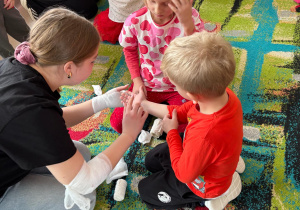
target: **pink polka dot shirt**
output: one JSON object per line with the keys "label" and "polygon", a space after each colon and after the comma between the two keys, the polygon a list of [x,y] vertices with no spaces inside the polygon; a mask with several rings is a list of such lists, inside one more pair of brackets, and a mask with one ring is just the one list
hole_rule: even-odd
{"label": "pink polka dot shirt", "polygon": [[[119,38],[119,44],[125,48],[131,49],[134,47],[139,49],[139,57],[141,66],[139,70],[139,73],[147,89],[147,90],[159,92],[169,92],[176,91],[174,86],[166,76],[165,78],[160,68],[163,55],[170,42],[177,37],[184,37],[184,31],[183,27],[175,15],[170,21],[163,25],[158,25],[153,21],[149,10],[145,6],[129,16],[125,22]],[[192,7],[192,16],[195,26],[195,31],[200,31],[204,29],[204,24],[201,20],[198,11]]]}

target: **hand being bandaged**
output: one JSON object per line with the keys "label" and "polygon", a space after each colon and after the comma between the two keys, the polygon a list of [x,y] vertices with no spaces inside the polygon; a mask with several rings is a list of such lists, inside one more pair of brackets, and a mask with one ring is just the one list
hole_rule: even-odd
{"label": "hand being bandaged", "polygon": [[127,85],[119,87],[115,88],[114,88],[108,91],[104,94],[93,98],[92,101],[92,105],[94,113],[96,113],[106,108],[110,108],[123,107],[123,103],[122,103],[120,98],[121,94],[121,91],[126,89],[129,86]]}

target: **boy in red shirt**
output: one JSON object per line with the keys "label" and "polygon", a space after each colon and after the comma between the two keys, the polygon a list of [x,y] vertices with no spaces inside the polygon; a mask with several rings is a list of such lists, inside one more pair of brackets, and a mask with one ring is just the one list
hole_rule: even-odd
{"label": "boy in red shirt", "polygon": [[[241,182],[240,177],[236,171],[242,149],[243,127],[243,116],[241,104],[236,95],[227,87],[233,79],[235,74],[235,60],[231,45],[220,34],[201,32],[187,37],[177,38],[172,42],[165,52],[161,67],[162,71],[176,87],[180,95],[190,100],[181,106],[157,104],[146,100],[142,90],[135,97],[135,103],[141,103],[144,110],[155,116],[163,119],[163,129],[167,134],[167,142],[157,146],[146,155],[145,166],[152,174],[139,182],[139,194],[149,208],[156,208],[172,209],[184,207],[194,207],[204,202],[207,207],[214,210],[223,209],[227,204],[241,193]],[[177,129],[179,124],[187,124],[183,139],[181,138]]]}

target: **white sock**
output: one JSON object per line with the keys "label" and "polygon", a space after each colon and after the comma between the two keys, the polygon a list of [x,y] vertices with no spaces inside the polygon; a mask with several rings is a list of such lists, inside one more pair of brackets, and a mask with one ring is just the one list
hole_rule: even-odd
{"label": "white sock", "polygon": [[240,174],[244,172],[245,168],[245,163],[241,156],[239,158],[238,166],[237,164],[236,172],[238,172]]}
{"label": "white sock", "polygon": [[218,198],[207,201],[205,201],[205,206],[210,210],[221,210],[225,208],[228,203],[237,197],[240,193],[241,192],[242,186],[241,180],[239,174],[236,172],[235,172],[232,179],[232,182],[227,192],[219,197]]}

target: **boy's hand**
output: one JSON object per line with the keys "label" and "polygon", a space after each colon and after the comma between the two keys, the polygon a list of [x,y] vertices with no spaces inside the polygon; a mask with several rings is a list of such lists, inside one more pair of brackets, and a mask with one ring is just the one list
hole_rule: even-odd
{"label": "boy's hand", "polygon": [[145,99],[146,101],[146,97],[142,89],[144,87],[140,87],[138,94],[134,94],[133,92],[127,91],[122,93],[120,98],[121,98],[122,103],[127,104],[129,100],[132,96],[132,95],[136,96],[134,98],[133,104],[141,104]]}
{"label": "boy's hand", "polygon": [[169,114],[165,115],[164,119],[163,117],[163,122],[162,127],[165,133],[167,133],[171,130],[174,129],[178,129],[178,127],[177,112],[175,108],[172,113],[172,119],[170,119],[170,115]]}
{"label": "boy's hand", "polygon": [[128,103],[129,99],[133,96],[131,95],[135,95],[133,93],[129,91],[124,91],[126,92],[122,92],[120,97],[121,101],[124,105]]}
{"label": "boy's hand", "polygon": [[15,3],[15,0],[4,0],[4,8],[6,8],[8,10],[14,7]]}
{"label": "boy's hand", "polygon": [[146,100],[146,95],[143,90],[143,88],[144,87],[140,86],[138,94],[135,94],[135,98],[133,102],[134,104],[137,103],[142,104],[143,101]]}
{"label": "boy's hand", "polygon": [[170,0],[172,1],[168,4],[170,8],[171,8],[178,18],[180,23],[183,25],[185,32],[186,35],[189,35],[193,33],[194,31],[194,23],[192,17],[192,6],[193,0]]}
{"label": "boy's hand", "polygon": [[148,115],[148,113],[144,111],[142,107],[137,103],[133,104],[133,103],[135,96],[133,95],[132,94],[128,101],[128,103],[124,105],[123,119],[122,122],[122,130],[123,130],[122,134],[125,134],[131,136],[133,140],[135,140],[142,129],[145,121]]}

